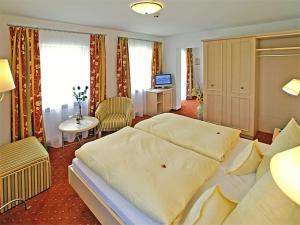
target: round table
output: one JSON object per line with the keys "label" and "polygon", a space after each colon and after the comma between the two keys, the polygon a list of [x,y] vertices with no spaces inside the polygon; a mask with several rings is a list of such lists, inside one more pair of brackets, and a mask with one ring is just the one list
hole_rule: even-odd
{"label": "round table", "polygon": [[94,129],[94,134],[96,137],[97,133],[97,129],[99,122],[99,121],[97,118],[88,116],[84,116],[82,120],[80,120],[80,124],[77,124],[76,122],[76,118],[72,118],[64,121],[59,125],[58,129],[61,131],[62,135],[62,146],[64,150],[64,133],[70,133],[75,134],[77,139],[78,139],[80,144],[82,144],[83,141],[81,137],[80,139],[79,133],[80,133]]}

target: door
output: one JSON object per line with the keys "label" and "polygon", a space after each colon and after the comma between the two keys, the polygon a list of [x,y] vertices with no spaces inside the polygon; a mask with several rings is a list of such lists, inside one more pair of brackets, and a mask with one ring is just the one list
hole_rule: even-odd
{"label": "door", "polygon": [[207,92],[207,104],[205,104],[207,115],[205,121],[221,125],[223,119],[222,119],[224,114],[222,109],[223,103],[223,98],[222,94],[218,94],[209,92]]}
{"label": "door", "polygon": [[227,88],[227,114],[226,119],[228,125],[234,128],[241,129],[243,133],[249,135],[253,129],[252,113],[255,112],[251,109],[255,107],[252,103],[253,96],[252,93],[254,88],[251,87],[251,79],[255,76],[253,66],[253,57],[252,48],[254,48],[252,38],[241,38],[235,39],[227,40],[226,55],[226,66]]}
{"label": "door", "polygon": [[225,71],[224,62],[224,49],[226,48],[225,41],[211,41],[207,42],[204,42],[204,114],[203,116],[205,121],[208,121],[217,124],[224,124],[224,116],[226,111],[226,107],[224,99],[226,96],[226,81],[224,78]]}
{"label": "door", "polygon": [[212,91],[222,91],[222,82],[223,74],[222,70],[223,66],[222,53],[222,41],[213,41],[211,42],[207,42],[204,44],[205,64],[205,68],[206,72],[205,72],[207,84],[206,82],[206,89]]}
{"label": "door", "polygon": [[171,110],[172,106],[172,90],[170,89],[171,90],[167,90],[163,92],[163,112],[169,112]]}

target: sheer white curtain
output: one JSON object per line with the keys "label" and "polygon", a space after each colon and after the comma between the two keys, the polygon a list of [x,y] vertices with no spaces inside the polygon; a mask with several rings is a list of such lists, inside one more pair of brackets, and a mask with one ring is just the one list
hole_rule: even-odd
{"label": "sheer white curtain", "polygon": [[153,47],[153,42],[139,40],[129,39],[128,43],[129,47],[130,74],[131,76],[131,87],[132,97],[134,104],[135,111],[135,115],[139,116],[143,116],[144,112],[146,108],[145,99],[145,90],[151,87],[151,67]]}
{"label": "sheer white curtain", "polygon": [[[53,147],[60,147],[62,144],[62,139],[61,134],[58,129],[59,124],[63,121],[71,117],[78,112],[78,106],[73,95],[72,87],[80,86],[83,88],[89,86],[90,76],[90,62],[89,35],[66,33],[67,32],[40,31],[40,49],[41,71],[42,96],[44,121],[47,144]],[[83,115],[87,115],[88,108],[87,106],[88,102],[87,100],[83,106]],[[63,138],[68,141],[73,141],[75,137],[74,135],[67,135]]]}
{"label": "sheer white curtain", "polygon": [[186,100],[186,95],[187,93],[186,94],[187,82],[187,62],[186,58],[187,56],[186,49],[181,49],[181,100]]}

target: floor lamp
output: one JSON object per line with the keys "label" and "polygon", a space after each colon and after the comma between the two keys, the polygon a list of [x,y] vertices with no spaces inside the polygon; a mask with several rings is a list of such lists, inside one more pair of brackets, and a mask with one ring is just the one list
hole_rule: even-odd
{"label": "floor lamp", "polygon": [[4,97],[4,93],[11,90],[15,88],[15,86],[11,71],[9,65],[8,60],[6,59],[0,59],[0,102],[2,101]]}
{"label": "floor lamp", "polygon": [[282,87],[282,90],[291,95],[298,96],[300,92],[300,80],[298,79],[292,79],[291,81],[286,84]]}

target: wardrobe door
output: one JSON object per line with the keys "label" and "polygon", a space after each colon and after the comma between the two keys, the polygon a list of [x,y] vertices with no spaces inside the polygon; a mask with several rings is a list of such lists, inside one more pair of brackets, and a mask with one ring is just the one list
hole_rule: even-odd
{"label": "wardrobe door", "polygon": [[249,38],[243,38],[241,39],[240,40],[240,71],[241,71],[240,75],[239,84],[240,90],[240,94],[243,95],[249,96],[251,94],[250,91],[251,90],[250,83],[252,75],[252,69],[251,65],[252,59],[251,60],[252,54],[252,52],[251,52],[253,44],[253,39]]}
{"label": "wardrobe door", "polygon": [[227,124],[232,127],[242,130],[242,134],[249,136],[254,136],[254,96],[255,90],[254,83],[252,86],[251,84],[254,80],[255,75],[254,66],[255,48],[255,40],[252,38],[239,38],[237,39],[232,39],[227,41],[226,53],[227,63],[226,67],[227,87],[227,96],[226,100],[227,104]]}
{"label": "wardrobe door", "polygon": [[222,91],[222,80],[223,76],[222,69],[223,64],[222,55],[222,41],[211,41],[213,42],[209,42],[205,43],[206,63],[207,86],[207,90],[214,91]]}
{"label": "wardrobe door", "polygon": [[219,95],[217,94],[208,92],[207,95],[207,100],[208,104],[206,104],[207,116],[205,120],[205,121],[221,125],[222,123],[223,111],[222,107],[223,103],[223,99],[222,101],[223,96],[220,93]]}
{"label": "wardrobe door", "polygon": [[226,85],[224,85],[224,81],[225,81],[223,76],[224,72],[224,65],[223,61],[224,59],[223,54],[225,53],[224,49],[225,45],[225,41],[209,41],[204,43],[204,120],[207,121],[218,124],[223,124],[225,114],[224,110],[226,110],[224,103],[225,92],[226,90]]}

